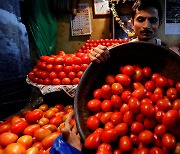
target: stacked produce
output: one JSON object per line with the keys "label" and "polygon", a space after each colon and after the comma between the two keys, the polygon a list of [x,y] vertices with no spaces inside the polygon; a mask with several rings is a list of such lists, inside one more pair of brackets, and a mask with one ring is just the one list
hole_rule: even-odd
{"label": "stacked produce", "polygon": [[[64,127],[64,122],[68,113],[73,111],[73,106],[71,105],[64,106],[61,104],[57,104],[53,107],[48,107],[48,105],[46,104],[42,104],[39,108],[31,110],[32,111],[27,111],[19,115],[15,115],[0,125],[0,153],[7,154],[14,154],[18,153],[25,154],[30,154],[34,153],[43,154],[48,154],[51,146],[55,139],[61,134],[60,129]],[[75,123],[75,119],[72,119],[71,124],[71,128]]]}
{"label": "stacked produce", "polygon": [[116,44],[119,44],[130,41],[128,40],[120,40],[114,39],[116,40],[110,39],[102,39],[100,40],[87,40],[86,42],[76,53],[72,54],[67,54],[63,51],[61,51],[56,55],[45,56],[41,56],[39,60],[38,59],[37,64],[33,69],[28,75],[28,77],[32,82],[45,85],[74,85],[78,84],[84,72],[88,66],[90,62],[89,55],[88,57],[89,50],[95,47],[100,44],[109,47]]}
{"label": "stacked produce", "polygon": [[85,139],[85,147],[88,149],[95,149],[97,154],[113,154],[127,153],[140,154],[144,153],[157,154],[180,154],[180,82],[176,82],[158,73],[153,73],[150,67],[143,67],[136,65],[127,65],[125,66],[121,66],[116,74],[108,74],[105,78],[102,86],[94,90],[92,99],[87,103],[87,107],[91,114],[86,123],[88,129],[89,129],[93,132]]}

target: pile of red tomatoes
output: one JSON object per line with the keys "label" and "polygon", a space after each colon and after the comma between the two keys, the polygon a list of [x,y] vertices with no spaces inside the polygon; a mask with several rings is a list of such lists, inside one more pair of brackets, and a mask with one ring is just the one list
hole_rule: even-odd
{"label": "pile of red tomatoes", "polygon": [[119,68],[118,74],[108,74],[105,78],[105,84],[94,90],[92,99],[87,103],[87,107],[92,116],[88,117],[86,125],[92,132],[85,140],[85,147],[88,149],[95,149],[97,154],[119,154],[123,153],[144,154],[180,154],[180,82],[176,82],[158,73],[153,73],[151,67],[143,67],[136,65],[126,65]]}
{"label": "pile of red tomatoes", "polygon": [[37,65],[34,67],[32,71],[28,73],[28,77],[32,82],[45,85],[74,85],[78,84],[84,72],[88,66],[90,62],[89,55],[88,57],[89,50],[99,45],[99,44],[103,45],[107,47],[111,46],[115,44],[119,44],[124,43],[130,41],[128,40],[108,39],[102,39],[98,40],[87,40],[86,42],[76,53],[72,54],[67,54],[63,51],[61,51],[57,54],[55,55],[45,56],[41,56],[39,60],[37,61]]}
{"label": "pile of red tomatoes", "polygon": [[[35,153],[42,154],[49,154],[50,147],[51,147],[55,139],[61,134],[60,130],[64,127],[64,122],[69,112],[71,112],[74,110],[72,105],[63,106],[62,104],[57,104],[53,107],[48,107],[48,105],[46,104],[42,104],[39,108],[31,110],[25,111],[19,115],[15,115],[10,118],[6,121],[0,124],[0,153],[7,154],[15,154],[19,153],[24,154],[31,154]],[[75,119],[73,118],[70,123],[71,127],[73,127],[75,123]]]}

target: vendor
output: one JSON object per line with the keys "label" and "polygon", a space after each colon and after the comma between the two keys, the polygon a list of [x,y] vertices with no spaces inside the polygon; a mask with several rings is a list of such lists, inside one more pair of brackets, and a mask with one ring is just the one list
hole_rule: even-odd
{"label": "vendor", "polygon": [[[134,4],[132,10],[133,8],[132,15],[132,22],[134,33],[135,31],[136,38],[131,41],[143,41],[159,45],[161,45],[168,48],[172,50],[178,54],[180,54],[179,52],[179,48],[175,47],[172,47],[161,41],[160,39],[156,38],[158,31],[162,23],[162,15],[163,13],[162,8],[160,4],[157,0],[137,0]],[[110,55],[109,51],[106,46],[98,45],[97,47],[90,51],[90,54],[89,54],[91,61],[97,63],[104,62],[108,59]]]}

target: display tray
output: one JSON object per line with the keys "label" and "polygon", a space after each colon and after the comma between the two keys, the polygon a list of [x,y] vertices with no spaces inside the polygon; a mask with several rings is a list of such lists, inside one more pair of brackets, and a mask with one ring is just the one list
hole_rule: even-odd
{"label": "display tray", "polygon": [[172,51],[164,47],[144,42],[132,42],[123,44],[110,49],[110,53],[111,55],[109,59],[104,63],[97,64],[91,63],[85,72],[79,84],[77,89],[76,94],[74,101],[75,111],[76,120],[78,129],[83,140],[85,140],[87,136],[92,132],[86,127],[86,123],[87,119],[90,115],[90,113],[87,108],[87,102],[93,98],[93,91],[99,87],[101,87],[104,82],[103,78],[104,79],[106,75],[115,72],[121,65],[125,65],[129,64],[132,65],[136,64],[142,66],[142,67],[147,66],[151,67],[153,72],[159,73],[165,76],[165,77],[173,79],[176,82],[180,80],[180,56]]}

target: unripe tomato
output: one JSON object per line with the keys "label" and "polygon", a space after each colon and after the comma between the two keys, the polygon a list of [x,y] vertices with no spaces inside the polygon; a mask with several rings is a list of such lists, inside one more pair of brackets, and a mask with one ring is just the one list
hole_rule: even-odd
{"label": "unripe tomato", "polygon": [[26,150],[24,146],[22,144],[18,143],[13,143],[9,144],[3,151],[3,154],[18,154],[18,153],[22,154],[26,154]]}
{"label": "unripe tomato", "polygon": [[27,149],[31,147],[33,139],[32,140],[32,136],[28,135],[24,135],[20,137],[17,141],[17,143],[20,143],[21,144]]}

